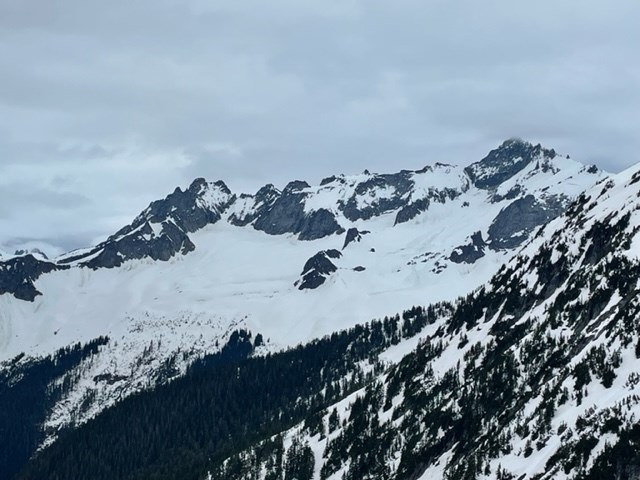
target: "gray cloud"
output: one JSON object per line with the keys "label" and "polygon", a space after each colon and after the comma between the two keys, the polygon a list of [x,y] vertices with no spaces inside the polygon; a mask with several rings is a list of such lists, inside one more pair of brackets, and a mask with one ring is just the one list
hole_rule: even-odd
{"label": "gray cloud", "polygon": [[[97,2],[78,0],[0,0],[0,245],[20,238],[39,239],[68,248],[114,232],[154,199],[199,176],[225,179],[233,189],[254,190],[267,181],[281,185],[292,177],[315,181],[331,173],[416,168],[433,161],[468,163],[479,158],[505,138],[517,135],[549,146],[578,159],[615,172],[638,161],[639,138],[636,132],[640,109],[640,65],[637,60],[639,4],[635,0],[539,2],[445,0],[384,2],[360,0],[222,2],[214,0],[154,0]],[[33,192],[27,199],[16,190]]]}

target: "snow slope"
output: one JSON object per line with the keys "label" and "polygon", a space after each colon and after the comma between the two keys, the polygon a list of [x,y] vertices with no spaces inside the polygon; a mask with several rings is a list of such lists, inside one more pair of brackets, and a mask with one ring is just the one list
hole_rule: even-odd
{"label": "snow slope", "polygon": [[[254,228],[233,226],[224,220],[234,214],[233,206],[223,214],[223,221],[207,225],[188,235],[196,248],[188,254],[177,254],[163,262],[145,258],[125,261],[119,268],[84,268],[80,266],[43,275],[34,284],[41,294],[31,302],[24,302],[6,294],[0,296],[0,358],[9,358],[23,351],[30,354],[47,353],[72,342],[88,340],[104,334],[118,335],[127,330],[130,319],[152,315],[170,317],[191,311],[195,315],[212,314],[232,322],[244,317],[250,329],[261,332],[276,345],[290,345],[397,311],[412,304],[456,298],[486,281],[511,254],[511,250],[485,250],[485,256],[474,263],[453,263],[449,258],[454,248],[467,242],[472,233],[480,231],[486,239],[488,227],[511,200],[495,201],[495,195],[503,195],[519,184],[524,192],[539,197],[562,195],[571,199],[603,175],[584,174],[585,167],[571,160],[556,158],[557,170],[542,172],[534,162],[492,191],[471,187],[461,168],[440,164],[412,176],[415,187],[409,195],[419,197],[430,191],[459,187],[459,197],[433,203],[411,221],[394,225],[397,211],[384,212],[368,219],[347,220],[337,206],[343,204],[361,183],[363,175],[344,178],[337,189],[327,185],[302,189],[309,197],[304,204],[307,209],[327,208],[336,211],[341,225],[369,231],[360,242],[350,244],[336,263],[339,269],[319,290],[299,292],[294,285],[306,260],[320,250],[341,249],[344,239],[342,235],[331,235],[311,241],[298,241],[295,234],[269,235]],[[372,189],[357,198],[359,203],[368,205],[387,190]],[[366,271],[354,272],[356,266],[363,266]],[[69,254],[61,257],[67,263]]]}
{"label": "snow slope", "polygon": [[[98,246],[66,254],[54,260],[66,268],[38,276],[32,283],[40,294],[27,302],[7,293],[0,295],[0,360],[12,358],[22,352],[32,355],[48,354],[61,347],[105,335],[112,339],[93,364],[84,367],[77,388],[54,410],[48,423],[53,432],[62,425],[84,420],[133,391],[149,386],[148,380],[163,361],[183,353],[178,372],[199,355],[216,349],[236,326],[264,335],[269,349],[279,349],[399,311],[410,306],[454,299],[485,283],[510,257],[516,248],[492,248],[498,219],[505,225],[533,214],[520,208],[514,214],[507,208],[527,197],[535,199],[537,223],[550,204],[549,215],[606,174],[532,145],[510,141],[490,153],[491,167],[485,170],[483,161],[476,162],[472,176],[462,167],[436,163],[418,171],[387,175],[369,174],[333,177],[314,187],[294,181],[281,192],[265,187],[263,196],[233,196],[221,182],[207,183],[199,179],[185,192],[178,190],[164,201],[155,202],[128,226]],[[335,263],[338,268],[317,290],[299,290],[296,285],[305,261],[321,250],[342,249],[346,228],[370,232],[347,246]],[[484,240],[481,257],[468,262],[452,262],[452,252],[478,231]],[[285,217],[293,211],[301,220],[284,233],[269,230],[270,221],[278,222],[279,208]],[[520,155],[496,167],[495,159],[512,151],[514,146],[530,155],[525,163]],[[472,178],[489,178],[498,171],[502,180],[495,188],[477,187]],[[534,233],[533,229],[513,232],[506,233],[523,241]],[[86,397],[97,398],[96,407],[78,411]],[[114,383],[92,381],[105,375],[115,379]],[[318,220],[314,213],[331,212]],[[139,359],[150,357],[147,367]],[[108,263],[91,263],[106,258]],[[508,170],[518,163],[518,171]]]}
{"label": "snow slope", "polygon": [[[418,479],[470,478],[488,480],[638,478],[638,419],[640,415],[640,215],[640,171],[637,166],[600,182],[581,195],[565,214],[547,224],[487,283],[459,303],[453,315],[426,327],[418,336],[392,347],[380,356],[390,367],[368,386],[323,411],[321,432],[312,431],[303,423],[282,434],[285,452],[294,441],[310,447],[315,457],[315,479],[367,478]],[[253,470],[234,474],[224,464],[215,478],[263,480],[276,461],[287,462],[287,455],[278,460],[254,447],[234,457]],[[338,412],[338,428],[330,428],[330,415]],[[362,452],[364,442],[372,447]]]}

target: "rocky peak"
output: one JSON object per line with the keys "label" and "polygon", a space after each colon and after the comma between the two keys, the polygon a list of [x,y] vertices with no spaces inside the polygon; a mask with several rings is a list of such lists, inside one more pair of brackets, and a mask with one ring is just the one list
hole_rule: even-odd
{"label": "rocky peak", "polygon": [[359,231],[357,228],[353,227],[348,229],[345,236],[345,240],[342,249],[344,250],[350,243],[357,242],[361,241],[363,235],[370,233],[369,231],[365,230]]}
{"label": "rocky peak", "polygon": [[306,181],[296,180],[289,182],[285,187],[283,191],[283,193],[287,193],[298,192],[306,188],[309,188],[310,186]]}
{"label": "rocky peak", "polygon": [[320,185],[321,186],[323,186],[328,185],[332,183],[337,182],[344,184],[345,183],[345,179],[342,175],[338,177],[339,176],[331,175],[333,176],[326,177],[321,180]]}
{"label": "rocky peak", "polygon": [[[160,223],[169,220],[187,232],[193,232],[210,223],[214,223],[220,219],[221,214],[228,206],[233,198],[230,191],[224,182],[220,181],[209,183],[203,178],[195,179],[187,190],[183,191],[179,188],[163,199],[152,202],[146,210],[136,218],[130,227],[136,228],[146,221],[153,223]],[[118,232],[116,236],[122,233]]]}
{"label": "rocky peak", "polygon": [[486,189],[491,189],[496,187],[522,170],[536,159],[546,159],[551,160],[556,157],[556,152],[552,149],[545,149],[540,144],[534,145],[520,139],[513,138],[505,141],[497,148],[490,151],[488,155],[478,162],[472,164],[464,170],[477,188]]}
{"label": "rocky peak", "polygon": [[[471,184],[488,191],[490,202],[504,204],[489,230],[482,228],[483,242],[471,240],[469,245],[460,245],[460,253],[466,247],[474,254],[450,257],[470,262],[479,256],[485,246],[494,250],[509,250],[524,241],[536,227],[561,213],[576,192],[564,192],[564,186],[529,187],[528,178],[534,175],[553,175],[554,186],[570,175],[556,176],[567,165],[575,170],[577,163],[567,159],[564,163],[555,160],[557,152],[517,139],[508,139],[481,160],[464,169],[457,166],[439,162],[415,171],[405,170],[389,174],[365,172],[355,176],[335,175],[324,178],[318,186],[311,187],[306,181],[292,180],[280,191],[272,184],[265,185],[252,195],[235,196],[223,181],[208,182],[205,178],[197,178],[184,190],[178,187],[163,199],[152,202],[135,220],[95,247],[61,257],[58,264],[77,264],[93,268],[116,267],[131,259],[168,260],[178,253],[187,253],[197,248],[188,235],[221,220],[239,227],[245,226],[273,235],[294,235],[300,240],[314,240],[341,233],[356,226],[354,222],[362,222],[387,214],[395,215],[394,226],[410,222],[431,209],[456,201],[467,192]],[[350,230],[343,247],[360,237],[358,230]],[[575,175],[600,174],[595,168],[582,167]],[[580,180],[574,184],[587,186],[589,182]],[[524,172],[509,183],[504,183],[520,172]],[[461,207],[468,207],[470,202],[462,200]]]}
{"label": "rocky peak", "polygon": [[259,189],[255,195],[256,198],[260,200],[275,199],[280,193],[276,187],[273,184],[269,183]]}
{"label": "rocky peak", "polygon": [[[199,178],[194,179],[191,184],[188,188],[188,190],[196,191],[197,192],[199,191],[208,184],[208,183],[205,178],[201,177],[197,177]],[[176,190],[181,190],[180,187],[177,187]]]}
{"label": "rocky peak", "polygon": [[41,250],[37,248],[33,248],[31,249],[19,249],[15,250],[14,255],[15,256],[25,256],[30,254],[40,259],[44,260],[48,260],[48,256]]}
{"label": "rocky peak", "polygon": [[82,254],[65,258],[62,263],[76,262],[91,268],[110,268],[117,267],[128,260],[146,258],[166,261],[178,253],[185,254],[194,250],[195,246],[189,238],[188,233],[194,232],[209,224],[216,223],[235,198],[223,181],[209,182],[202,178],[196,178],[184,192],[180,187],[163,199],[152,202],[131,224],[124,227],[96,247]]}
{"label": "rocky peak", "polygon": [[7,293],[13,294],[17,298],[22,300],[33,301],[36,297],[42,294],[35,287],[34,282],[43,274],[48,273],[54,270],[59,270],[69,268],[64,266],[59,266],[51,262],[42,260],[29,253],[15,257],[0,263],[0,295]]}
{"label": "rocky peak", "polygon": [[308,259],[304,266],[301,274],[302,278],[296,284],[299,290],[316,289],[325,282],[327,277],[339,269],[332,261],[332,259],[338,259],[342,257],[342,253],[335,249],[331,249],[319,252]]}

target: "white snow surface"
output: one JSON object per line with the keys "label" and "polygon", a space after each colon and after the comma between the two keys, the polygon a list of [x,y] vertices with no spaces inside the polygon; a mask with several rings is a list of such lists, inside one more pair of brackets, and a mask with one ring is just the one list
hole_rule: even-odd
{"label": "white snow surface", "polygon": [[[214,314],[231,322],[246,317],[247,327],[268,337],[277,346],[292,345],[419,304],[454,298],[467,293],[489,279],[510,253],[487,251],[487,255],[474,264],[456,264],[447,260],[454,248],[467,242],[470,235],[477,230],[485,233],[492,220],[510,201],[488,202],[490,192],[472,187],[462,195],[445,203],[432,202],[428,210],[409,222],[394,226],[395,212],[351,223],[358,228],[371,231],[358,243],[352,243],[343,252],[343,258],[336,261],[339,271],[317,290],[299,291],[294,286],[307,259],[321,250],[343,247],[344,237],[336,235],[313,241],[299,241],[292,235],[271,236],[247,226],[236,227],[223,220],[189,235],[197,249],[186,255],[177,255],[168,261],[132,260],[119,268],[94,270],[78,267],[43,275],[36,281],[36,288],[43,293],[32,302],[25,302],[8,295],[0,295],[0,361],[21,353],[45,354],[73,342],[86,341],[101,335],[117,336],[128,329],[131,319],[152,315],[177,318],[186,312]],[[559,171],[535,172],[535,162],[506,182],[502,189],[521,183],[529,194],[540,196],[555,194],[574,196],[600,177],[579,172],[585,168],[578,162],[558,157]],[[417,192],[459,186],[466,179],[460,167],[439,164],[425,172],[413,174]],[[311,187],[307,207],[314,209],[346,199],[363,175],[345,178],[339,188]],[[228,197],[217,188],[208,188],[207,202],[218,202]],[[349,222],[342,216],[339,220],[346,228]],[[352,271],[357,266],[366,267],[364,272]]]}
{"label": "white snow surface", "polygon": [[[47,422],[52,440],[58,427],[84,421],[125,395],[147,386],[148,379],[163,360],[187,351],[177,366],[182,372],[192,360],[221,346],[232,329],[241,327],[263,335],[271,350],[284,348],[387,315],[393,315],[413,305],[456,299],[486,282],[513,253],[487,250],[485,256],[473,264],[456,264],[447,259],[456,246],[463,245],[476,230],[485,234],[492,221],[510,201],[490,202],[493,193],[471,186],[462,167],[438,164],[422,173],[413,172],[414,196],[456,187],[463,193],[453,200],[431,203],[429,209],[408,222],[394,226],[396,211],[366,220],[350,222],[340,214],[336,216],[342,226],[371,231],[360,240],[347,246],[341,259],[333,260],[339,269],[319,289],[300,291],[295,286],[306,260],[321,250],[342,248],[344,236],[335,235],[312,241],[300,241],[293,235],[270,236],[249,226],[237,227],[225,221],[232,212],[246,211],[252,202],[250,198],[224,212],[223,220],[188,235],[197,248],[191,254],[173,256],[169,261],[131,260],[119,268],[94,270],[76,265],[69,269],[42,275],[34,284],[41,293],[33,302],[21,301],[8,294],[0,295],[0,362],[25,352],[29,355],[45,355],[75,342],[85,342],[106,334],[111,340],[89,364],[82,367],[81,379],[71,393],[56,407]],[[500,187],[501,191],[520,184],[527,194],[575,196],[605,174],[589,175],[580,163],[557,156],[555,169],[546,171],[536,168],[535,162]],[[357,184],[369,176],[341,177],[327,186],[307,188],[306,210],[325,208],[338,214],[337,204],[352,195]],[[210,189],[203,202],[213,208],[230,198],[219,189]],[[97,396],[96,407],[79,413],[83,399],[89,394]],[[92,379],[106,373],[124,378],[112,385]],[[155,357],[145,365],[138,364],[153,344]],[[365,203],[386,196],[389,192],[378,191],[360,201]],[[352,270],[359,265],[366,268],[361,273]],[[67,258],[78,251],[57,258]]]}
{"label": "white snow surface", "polygon": [[[534,448],[532,454],[525,453],[528,439],[513,435],[509,453],[500,453],[489,462],[487,472],[478,477],[484,480],[496,480],[498,468],[519,479],[537,478],[570,480],[577,477],[576,469],[566,473],[560,468],[542,477],[548,461],[567,440],[581,431],[577,425],[581,419],[601,419],[612,413],[626,426],[635,424],[640,416],[640,378],[638,374],[640,361],[635,354],[635,341],[625,346],[618,337],[610,343],[606,323],[601,323],[588,337],[586,343],[567,366],[571,368],[578,364],[592,348],[604,345],[609,353],[617,351],[620,355],[620,364],[615,370],[615,379],[607,389],[598,378],[592,378],[584,388],[585,396],[581,401],[576,399],[573,376],[569,375],[560,385],[570,392],[567,402],[556,407],[551,423],[551,427],[543,446]],[[517,271],[527,267],[522,259],[533,256],[544,243],[553,246],[550,240],[559,232],[562,242],[576,247],[593,224],[611,218],[619,219],[629,212],[630,221],[626,231],[633,236],[630,246],[623,254],[636,262],[640,259],[640,171],[637,166],[604,180],[586,192],[588,200],[582,210],[588,213],[586,222],[575,225],[563,216],[547,224],[536,238],[526,244],[509,263]],[[436,376],[441,376],[462,363],[463,370],[465,354],[471,346],[492,339],[488,332],[495,319],[486,319],[471,330],[455,333],[447,342],[443,353],[429,363]],[[303,423],[284,433],[286,449],[296,436],[312,448],[316,459],[314,479],[320,478],[319,470],[326,461],[324,453],[328,442],[339,435],[343,427],[329,434],[324,439],[307,434]],[[405,354],[411,352],[422,338],[432,336],[436,330],[446,325],[448,318],[442,318],[434,324],[426,327],[418,336],[405,340],[382,353],[379,358],[391,364],[399,362]],[[446,478],[445,470],[455,447],[427,467],[418,480],[440,480]],[[329,413],[334,409],[338,410],[341,420],[348,418],[354,399],[365,394],[363,388],[326,409],[323,421],[327,425]],[[600,434],[596,429],[598,443],[590,453],[585,467],[587,471],[605,447],[616,443],[617,433]],[[537,420],[536,409],[542,402],[542,390],[521,407],[522,417],[532,430]],[[557,292],[532,310],[523,315],[521,322],[542,317],[545,310],[556,300]],[[624,305],[616,291],[608,304],[592,323]],[[381,424],[391,420],[393,411],[402,398],[401,392],[391,410],[378,412]],[[550,333],[567,337],[572,333],[564,328]],[[392,471],[397,467],[397,459],[385,459]],[[344,467],[329,478],[339,480],[345,472]],[[535,287],[536,275],[532,273],[528,283],[530,288]],[[459,347],[462,336],[468,337],[466,348]],[[503,426],[513,434],[515,427],[513,423]],[[383,373],[377,380],[384,385],[387,373]],[[465,279],[472,278],[475,273],[468,273]],[[548,385],[553,385],[556,380],[552,377]],[[568,254],[575,256],[576,252],[570,250]]]}

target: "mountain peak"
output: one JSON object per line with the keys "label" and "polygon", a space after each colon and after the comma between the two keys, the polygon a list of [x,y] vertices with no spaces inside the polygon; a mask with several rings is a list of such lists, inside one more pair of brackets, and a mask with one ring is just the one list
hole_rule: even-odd
{"label": "mountain peak", "polygon": [[48,256],[41,250],[38,248],[21,248],[23,249],[18,249],[14,251],[14,256],[25,256],[30,254],[34,256],[43,260],[48,260]]}
{"label": "mountain peak", "polygon": [[283,192],[286,192],[284,193],[298,191],[311,187],[310,186],[306,181],[299,180],[295,180],[290,182],[285,186]]}
{"label": "mountain peak", "polygon": [[491,151],[481,160],[464,169],[455,165],[435,163],[418,170],[401,170],[394,173],[369,173],[347,176],[342,174],[330,176],[313,186],[302,180],[292,180],[281,191],[269,183],[253,194],[235,195],[222,180],[209,181],[201,177],[195,178],[187,188],[177,188],[164,198],[154,201],[130,223],[98,245],[61,256],[54,260],[55,264],[84,266],[95,269],[118,267],[130,260],[148,259],[166,261],[178,254],[185,254],[195,250],[197,241],[190,234],[221,221],[240,228],[247,226],[270,235],[295,235],[298,240],[316,240],[344,233],[347,229],[362,228],[360,224],[391,214],[394,226],[429,217],[429,211],[446,208],[455,219],[458,209],[467,208],[473,203],[466,194],[473,184],[475,189],[486,190],[486,201],[492,207],[491,224],[479,222],[470,227],[457,241],[439,255],[454,262],[460,257],[450,252],[470,250],[479,254],[467,258],[475,261],[481,254],[474,242],[473,232],[480,231],[488,249],[497,251],[510,250],[524,241],[534,228],[560,214],[580,191],[595,181],[593,174],[601,173],[570,160],[557,161],[555,152],[517,138],[510,138]]}
{"label": "mountain peak", "polygon": [[543,159],[552,160],[557,156],[555,150],[543,148],[539,143],[535,145],[519,138],[511,138],[506,140],[497,148],[492,150],[481,160],[468,166],[465,171],[477,188],[484,189],[492,189],[497,187],[506,180],[514,176],[535,160]]}
{"label": "mountain peak", "polygon": [[188,191],[193,192],[197,195],[197,194],[201,194],[213,187],[215,187],[223,193],[231,196],[231,191],[223,180],[219,180],[212,182],[208,182],[204,177],[199,177],[194,179],[188,189]]}

